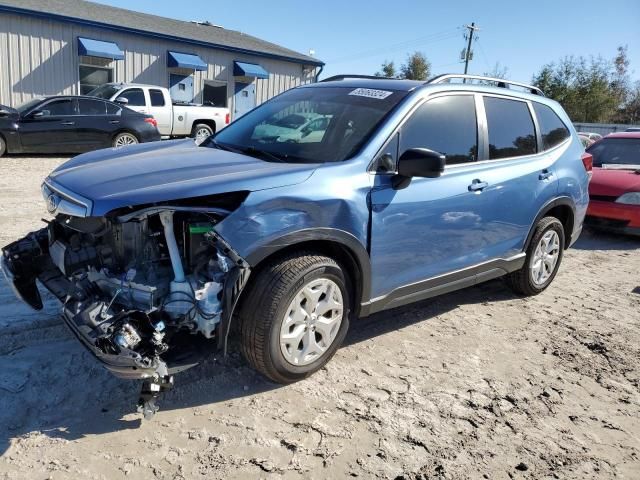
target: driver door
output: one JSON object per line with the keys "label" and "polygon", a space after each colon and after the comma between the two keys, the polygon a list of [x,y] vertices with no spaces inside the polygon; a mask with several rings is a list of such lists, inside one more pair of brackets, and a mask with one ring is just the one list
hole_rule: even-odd
{"label": "driver door", "polygon": [[77,101],[73,98],[57,98],[39,106],[20,120],[19,137],[24,152],[39,153],[67,153],[76,152],[78,147],[77,132]]}
{"label": "driver door", "polygon": [[411,294],[411,290],[419,290],[422,281],[474,265],[482,261],[482,252],[491,242],[492,235],[485,217],[487,208],[492,208],[487,197],[474,186],[480,175],[473,168],[478,156],[478,126],[474,94],[449,94],[428,100],[418,107],[400,129],[398,134],[384,151],[392,157],[392,166],[403,152],[411,148],[427,148],[447,155],[447,164],[444,172],[440,178],[412,178],[409,184],[395,189],[392,183],[393,175],[384,172],[375,174],[371,198],[372,220],[371,243],[372,275],[372,298],[387,295],[396,289],[396,294]]}

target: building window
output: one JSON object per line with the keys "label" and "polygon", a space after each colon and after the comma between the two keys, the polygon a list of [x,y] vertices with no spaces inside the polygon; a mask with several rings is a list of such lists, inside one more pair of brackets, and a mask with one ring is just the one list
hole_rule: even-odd
{"label": "building window", "polygon": [[225,82],[205,80],[203,90],[203,104],[218,107],[227,108],[228,97],[227,94],[227,83]]}
{"label": "building window", "polygon": [[79,65],[80,90],[80,94],[85,95],[95,88],[103,84],[108,83],[113,81],[113,69],[101,67],[85,65]]}

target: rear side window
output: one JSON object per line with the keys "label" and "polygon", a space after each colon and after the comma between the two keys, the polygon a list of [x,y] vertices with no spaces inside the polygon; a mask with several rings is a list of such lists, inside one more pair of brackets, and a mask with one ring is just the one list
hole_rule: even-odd
{"label": "rear side window", "polygon": [[161,90],[151,89],[149,91],[151,103],[151,106],[158,107],[165,106],[165,101],[164,96]]}
{"label": "rear side window", "polygon": [[122,108],[117,105],[110,103],[106,103],[107,109],[107,114],[110,115],[120,115],[122,110]]}
{"label": "rear side window", "polygon": [[80,115],[87,115],[91,116],[96,115],[105,115],[106,109],[104,101],[85,99],[79,99],[78,102]]}
{"label": "rear side window", "polygon": [[456,164],[475,161],[477,157],[477,124],[474,98],[470,95],[456,95],[435,98],[420,106],[402,128],[400,135],[400,153],[412,148],[425,148],[433,150],[446,155],[446,164]]}
{"label": "rear side window", "polygon": [[126,98],[128,101],[128,106],[145,106],[145,99],[143,90],[138,88],[129,89],[120,94],[117,98]]}
{"label": "rear side window", "polygon": [[534,101],[533,108],[537,118],[542,138],[543,148],[545,150],[552,148],[561,143],[570,136],[569,130],[555,112],[549,107]]}
{"label": "rear side window", "polygon": [[484,97],[484,104],[486,112],[489,141],[489,159],[498,159],[528,155],[536,152],[536,141],[534,125],[528,106],[525,102],[493,97]]}

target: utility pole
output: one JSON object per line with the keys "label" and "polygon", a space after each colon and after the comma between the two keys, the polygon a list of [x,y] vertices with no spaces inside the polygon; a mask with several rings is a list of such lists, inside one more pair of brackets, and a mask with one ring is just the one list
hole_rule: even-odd
{"label": "utility pole", "polygon": [[468,38],[468,42],[466,50],[464,57],[465,63],[464,74],[466,75],[468,71],[468,63],[472,56],[471,46],[473,38],[474,33],[476,30],[480,30],[479,27],[476,27],[474,22],[470,25],[464,25],[464,29],[465,28],[469,30]]}

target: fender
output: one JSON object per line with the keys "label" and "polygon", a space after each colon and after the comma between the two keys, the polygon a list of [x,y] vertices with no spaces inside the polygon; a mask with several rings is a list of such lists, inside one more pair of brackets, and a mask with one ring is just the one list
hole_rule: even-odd
{"label": "fender", "polygon": [[[539,221],[550,211],[554,208],[560,206],[570,206],[574,220],[576,216],[575,202],[570,197],[564,196],[563,197],[559,197],[552,200],[543,205],[534,220],[527,236],[523,247],[523,251],[526,251],[535,232],[535,228]],[[570,232],[565,246],[565,250],[571,243],[571,237],[574,232]]]}
{"label": "fender", "polygon": [[371,261],[365,246],[352,234],[343,230],[325,227],[303,229],[286,234],[268,243],[261,246],[245,257],[248,264],[253,268],[266,258],[271,255],[290,246],[297,244],[316,241],[337,244],[345,248],[359,269],[360,281],[356,287],[359,292],[360,302],[354,302],[356,305],[369,300],[371,288]]}

